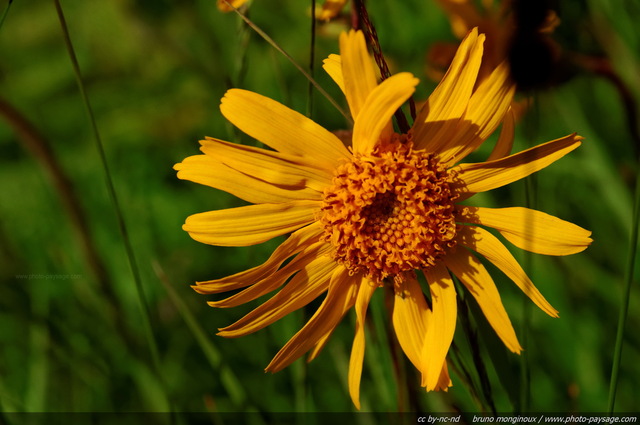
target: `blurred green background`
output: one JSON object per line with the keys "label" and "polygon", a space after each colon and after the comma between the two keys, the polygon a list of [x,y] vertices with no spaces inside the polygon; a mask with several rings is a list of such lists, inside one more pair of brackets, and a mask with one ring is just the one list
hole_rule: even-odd
{"label": "blurred green background", "polygon": [[[206,136],[252,144],[223,119],[217,106],[227,88],[240,87],[259,92],[304,113],[308,111],[308,82],[293,66],[233,14],[220,14],[212,0],[173,2],[166,0],[63,1],[62,5],[134,251],[158,353],[157,365],[153,360],[140,301],[105,181],[105,175],[74,75],[53,1],[15,1],[0,29],[0,95],[3,113],[0,127],[0,406],[3,412],[179,411],[224,412],[353,411],[346,384],[354,317],[349,313],[319,358],[308,365],[301,360],[275,376],[262,371],[276,351],[297,331],[317,303],[251,336],[229,340],[215,336],[216,329],[232,323],[257,304],[226,310],[210,308],[189,286],[195,281],[221,277],[262,263],[281,239],[249,248],[220,248],[196,243],[180,228],[188,214],[243,204],[226,193],[177,179],[171,166],[198,151],[198,140]],[[522,260],[539,289],[560,312],[560,319],[551,319],[533,307],[524,307],[521,292],[495,269],[493,274],[518,333],[527,309],[531,327],[523,343],[530,372],[530,411],[605,412],[631,220],[633,180],[637,167],[625,106],[612,82],[584,72],[563,85],[536,95],[535,105],[518,125],[517,151],[576,131],[587,139],[581,148],[538,174],[532,182],[536,208],[593,230],[594,243],[586,252],[563,259],[513,253]],[[363,411],[482,411],[488,404],[476,400],[464,376],[455,373],[449,393],[422,393],[411,364],[389,348],[382,295],[373,301],[362,385]],[[632,1],[590,0],[563,5],[557,39],[568,50],[607,57],[637,103],[640,98],[640,34],[635,30],[640,4]],[[370,2],[369,11],[392,71],[411,71],[422,80],[415,98],[424,100],[436,84],[425,76],[425,55],[435,41],[455,41],[443,11],[432,1],[407,0],[402,2]],[[248,15],[304,67],[310,61],[310,2],[257,0]],[[496,338],[479,323],[479,345],[497,411],[511,412],[518,397],[520,358],[505,351]],[[637,411],[640,376],[640,311],[638,287],[633,287],[625,336],[616,411]],[[316,80],[344,105],[344,98],[318,65],[323,57],[338,52],[337,35],[345,23],[317,24]],[[506,189],[473,198],[480,206],[525,205],[525,183],[519,182]],[[330,130],[345,129],[344,119],[317,91],[313,97],[312,117]],[[20,116],[29,122],[51,149],[44,152],[14,127]],[[461,360],[476,377],[469,345],[459,323],[455,341]],[[397,384],[393,364],[398,364],[406,384]],[[491,149],[488,145],[472,159],[481,161]],[[60,187],[60,175],[70,183]]]}

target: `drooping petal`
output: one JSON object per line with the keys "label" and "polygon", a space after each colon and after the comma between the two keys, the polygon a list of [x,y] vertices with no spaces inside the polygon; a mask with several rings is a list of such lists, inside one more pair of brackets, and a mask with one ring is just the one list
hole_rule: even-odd
{"label": "drooping petal", "polygon": [[327,58],[323,60],[323,68],[327,73],[340,88],[344,95],[345,93],[346,95],[344,79],[342,71],[342,59],[340,55],[334,54],[330,54]]}
{"label": "drooping petal", "polygon": [[333,171],[318,169],[304,164],[300,157],[248,146],[231,143],[211,138],[201,141],[201,150],[206,154],[218,160],[231,168],[277,186],[295,189],[311,188],[319,192],[312,199],[320,199],[320,192],[327,186],[331,184],[331,180],[333,176]]}
{"label": "drooping petal", "polygon": [[304,275],[310,274],[309,268],[315,272],[318,265],[314,261],[320,256],[324,256],[329,253],[331,249],[330,245],[321,241],[307,247],[286,265],[272,274],[259,281],[256,282],[247,288],[227,298],[217,301],[211,301],[207,303],[212,307],[225,308],[235,307],[254,300],[280,287],[288,278],[297,273],[302,271]]}
{"label": "drooping petal", "polygon": [[500,135],[497,142],[487,160],[490,161],[505,157],[511,154],[515,135],[515,114],[512,108],[510,108],[504,118]]}
{"label": "drooping petal", "polygon": [[504,158],[481,163],[461,164],[453,168],[457,174],[457,179],[450,185],[461,194],[462,198],[471,193],[483,192],[503,186],[523,178],[546,167],[581,145],[582,137],[573,134],[562,138],[548,142]]}
{"label": "drooping petal", "polygon": [[286,367],[309,350],[325,335],[336,327],[346,312],[354,305],[360,280],[351,278],[344,267],[338,267],[333,274],[329,286],[327,296],[321,305],[304,327],[291,338],[288,342],[275,356],[265,370],[274,373]]}
{"label": "drooping petal", "polygon": [[223,97],[220,108],[222,113],[231,123],[250,136],[264,143],[277,151],[302,157],[310,166],[314,164],[332,169],[337,166],[341,158],[349,158],[350,154],[339,139],[329,131],[303,115],[286,107],[278,102],[256,93],[239,89],[230,89]]}
{"label": "drooping petal", "polygon": [[233,338],[248,335],[270,325],[288,314],[305,306],[322,294],[328,288],[330,279],[337,266],[334,260],[327,256],[323,256],[315,259],[307,264],[278,293],[233,324],[220,329],[219,336]]}
{"label": "drooping petal", "polygon": [[384,128],[388,126],[394,113],[414,92],[419,80],[409,73],[399,73],[387,79],[374,89],[370,93],[361,109],[358,117],[355,121],[353,133],[353,150],[357,153],[370,153],[379,140]]}
{"label": "drooping petal", "polygon": [[376,73],[370,56],[367,49],[363,33],[359,31],[352,30],[347,33],[342,33],[339,40],[342,63],[342,73],[344,84],[344,90],[351,113],[355,122],[361,110],[365,105],[368,97],[370,93],[377,85]]}
{"label": "drooping petal", "polygon": [[444,365],[443,364],[439,379],[436,387],[436,391],[448,391],[448,388],[452,386],[452,384],[448,371],[447,363],[445,359]]}
{"label": "drooping petal", "polygon": [[314,215],[319,209],[322,202],[305,200],[276,204],[260,204],[200,213],[189,216],[183,226],[183,230],[187,231],[193,239],[203,243],[221,246],[247,246],[261,243],[273,238],[293,231],[314,221]]}
{"label": "drooping petal", "polygon": [[503,62],[482,82],[469,101],[464,117],[456,131],[447,141],[446,145],[439,151],[443,160],[449,165],[456,163],[478,148],[495,130],[503,120],[511,104],[515,90],[515,85],[510,82],[508,66]]}
{"label": "drooping petal", "polygon": [[426,302],[425,297],[415,276],[407,277],[402,286],[396,288],[392,320],[395,332],[399,343],[403,351],[412,363],[423,374],[425,369],[422,354],[422,349],[426,336],[427,325],[430,318],[431,312]]}
{"label": "drooping petal", "polygon": [[198,282],[192,288],[197,292],[203,294],[214,294],[238,289],[249,286],[257,282],[274,273],[286,259],[292,256],[318,241],[323,230],[318,222],[313,223],[294,232],[281,244],[276,248],[269,258],[262,264],[251,269],[218,279]]}
{"label": "drooping petal", "polygon": [[473,29],[462,42],[445,76],[430,96],[416,118],[412,129],[413,133],[413,139],[416,149],[426,149],[431,152],[437,152],[448,143],[451,134],[455,134],[456,129],[467,108],[480,66],[483,50],[484,34],[478,35],[477,29]]}
{"label": "drooping petal", "polygon": [[367,279],[362,279],[358,293],[355,306],[356,316],[356,329],[350,359],[348,377],[349,393],[354,404],[359,411],[360,408],[360,386],[365,350],[365,327],[367,307],[375,290],[378,286]]}
{"label": "drooping petal", "polygon": [[332,329],[327,332],[315,343],[314,347],[310,350],[306,360],[307,363],[309,363],[315,359],[321,352],[329,340],[332,334],[335,329]]}
{"label": "drooping petal", "polygon": [[422,385],[426,387],[426,391],[432,391],[439,387],[440,380],[444,362],[453,338],[456,326],[457,310],[456,291],[452,280],[446,267],[441,263],[433,267],[423,270],[430,287],[432,306],[432,314],[427,326],[426,337],[422,351],[425,370]]}
{"label": "drooping petal", "polygon": [[449,269],[453,272],[475,298],[487,320],[508,349],[516,353],[520,353],[522,349],[518,341],[513,327],[505,309],[502,303],[500,295],[490,275],[480,261],[468,251],[464,249],[458,249],[453,253],[445,257],[444,261]]}
{"label": "drooping petal", "polygon": [[458,208],[460,221],[488,226],[496,229],[508,240],[519,248],[532,252],[545,255],[568,255],[580,252],[587,248],[593,240],[589,237],[591,232],[576,225],[540,211],[520,207],[500,208],[464,207]]}
{"label": "drooping petal", "polygon": [[239,198],[252,203],[280,203],[294,200],[313,199],[318,192],[305,187],[292,189],[280,187],[244,174],[229,167],[207,155],[196,155],[185,158],[182,162],[175,165],[174,169],[178,171],[178,178],[209,186],[229,193]]}
{"label": "drooping petal", "polygon": [[558,312],[549,303],[534,285],[517,261],[505,246],[494,236],[488,231],[479,227],[471,226],[462,226],[457,236],[460,244],[465,246],[475,251],[479,254],[483,256],[497,267],[515,283],[539,308],[552,317],[558,317]]}

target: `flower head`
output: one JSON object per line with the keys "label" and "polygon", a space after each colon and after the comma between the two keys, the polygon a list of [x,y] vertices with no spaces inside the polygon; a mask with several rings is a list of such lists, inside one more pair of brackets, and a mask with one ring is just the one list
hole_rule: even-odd
{"label": "flower head", "polygon": [[[583,251],[591,242],[589,231],[538,211],[524,208],[484,208],[459,204],[475,194],[503,186],[544,168],[580,145],[581,136],[570,135],[506,157],[503,146],[511,146],[511,128],[506,125],[488,162],[460,163],[467,155],[477,149],[505,119],[514,91],[504,66],[499,66],[476,86],[485,37],[473,29],[463,41],[445,77],[422,108],[408,134],[396,134],[390,121],[395,112],[413,93],[419,81],[408,73],[399,73],[379,83],[361,31],[341,35],[339,55],[330,55],[323,67],[345,93],[354,124],[351,144],[347,146],[329,131],[304,116],[258,94],[238,89],[229,90],[222,100],[221,111],[228,120],[244,132],[274,149],[269,151],[208,138],[201,142],[203,155],[189,157],[175,167],[179,177],[226,191],[256,205],[196,214],[187,218],[184,228],[196,240],[213,245],[246,246],[291,233],[264,264],[225,278],[197,283],[195,290],[205,295],[243,289],[226,299],[208,303],[215,307],[233,307],[279,290],[267,301],[230,326],[220,329],[219,335],[236,338],[258,331],[327,292],[325,299],[306,325],[278,352],[266,369],[276,373],[307,352],[315,359],[348,309],[355,308],[356,326],[349,371],[349,389],[354,404],[359,408],[359,389],[365,346],[364,326],[368,303],[377,288],[389,288],[395,295],[391,321],[404,353],[422,374],[422,385],[428,390],[446,390],[451,384],[445,359],[454,334],[457,312],[456,292],[451,275],[455,275],[477,301],[489,323],[511,352],[522,351],[495,284],[476,254],[482,255],[516,283],[543,311],[554,317],[558,314],[535,287],[506,247],[486,227],[494,228],[515,246],[545,255],[565,255]],[[416,273],[425,274],[430,298],[428,303]]]}

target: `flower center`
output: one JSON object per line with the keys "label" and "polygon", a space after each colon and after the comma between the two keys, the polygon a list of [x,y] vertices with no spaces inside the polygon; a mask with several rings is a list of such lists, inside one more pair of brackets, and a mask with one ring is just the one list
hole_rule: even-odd
{"label": "flower center", "polygon": [[340,166],[337,170],[331,186],[325,189],[320,219],[325,231],[325,239],[335,247],[335,259],[348,269],[351,274],[362,273],[379,283],[385,278],[416,269],[432,267],[451,248],[455,246],[456,227],[454,209],[454,196],[449,188],[450,174],[433,154],[413,150],[411,141],[399,142],[377,148],[368,156],[355,156],[353,160]]}

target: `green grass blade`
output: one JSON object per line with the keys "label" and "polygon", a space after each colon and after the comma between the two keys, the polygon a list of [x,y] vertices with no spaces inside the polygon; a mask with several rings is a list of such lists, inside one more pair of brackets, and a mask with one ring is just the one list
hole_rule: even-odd
{"label": "green grass blade", "polygon": [[[50,370],[49,372],[50,360],[49,352],[50,346],[50,334],[46,322],[35,320],[31,325],[29,331],[29,342],[30,349],[28,365],[29,372],[28,373],[30,385],[26,387],[25,404],[28,412],[42,412],[47,411],[47,397],[49,384]],[[44,287],[33,291],[31,299],[31,304],[32,314],[36,317],[49,317],[49,312],[50,296],[48,288]]]}
{"label": "green grass blade", "polygon": [[7,16],[11,5],[12,5],[13,1],[14,0],[9,0],[9,1],[1,18],[0,19],[0,29],[1,29]]}
{"label": "green grass blade", "polygon": [[614,412],[618,378],[624,342],[624,332],[628,311],[631,289],[634,273],[638,239],[638,229],[640,221],[640,171],[638,171],[636,176],[635,191],[632,225],[632,229],[630,237],[627,262],[625,272],[624,283],[625,287],[623,292],[617,329],[609,392],[608,405],[607,409],[610,414]]}
{"label": "green grass blade", "polygon": [[315,80],[304,68],[300,65],[269,36],[255,24],[227,1],[224,2],[233,9],[245,22],[251,28],[273,47],[293,64],[295,68],[303,74],[308,80],[332,105],[344,116],[348,123],[353,124],[353,122],[350,116]]}
{"label": "green grass blade", "polygon": [[223,364],[221,354],[211,341],[209,337],[195,317],[179,295],[171,285],[160,265],[155,260],[152,265],[155,272],[168,294],[171,301],[180,314],[199,345],[213,370],[219,373],[221,383],[229,395],[233,403],[239,407],[246,407],[247,397],[246,393],[241,382],[227,366]]}
{"label": "green grass blade", "polygon": [[[137,296],[142,312],[142,320],[144,331],[150,351],[157,378],[165,390],[166,397],[166,387],[161,370],[157,343],[152,330],[149,307],[145,297],[140,275],[132,245],[127,230],[125,222],[110,172],[103,145],[94,115],[85,88],[77,58],[72,43],[62,8],[59,0],[54,0],[54,2],[61,27],[65,43],[84,106],[91,126],[94,139],[105,175],[107,187],[116,217],[137,291]],[[170,411],[170,403],[167,397],[167,407]]]}
{"label": "green grass blade", "polygon": [[[515,412],[528,412],[530,409],[531,391],[529,353],[526,351],[528,347],[531,318],[532,313],[530,299],[524,294],[522,294],[522,321],[520,329],[520,336],[521,344],[525,349],[520,355],[520,384],[519,403]],[[540,122],[540,98],[534,92],[533,103],[530,107],[529,118],[526,122],[524,128],[528,146],[534,146]],[[537,198],[538,186],[535,174],[524,179],[525,207],[531,210],[537,209]],[[532,264],[532,251],[526,247],[524,249],[522,265],[530,278],[534,280]],[[533,233],[537,230],[531,227],[527,230]],[[531,223],[534,221],[527,221]]]}
{"label": "green grass blade", "polygon": [[[315,58],[316,38],[316,0],[311,0],[311,17],[310,40],[309,70],[309,75],[314,79]],[[313,113],[313,84],[309,79],[307,102],[308,100],[307,109],[307,116],[311,118]]]}

